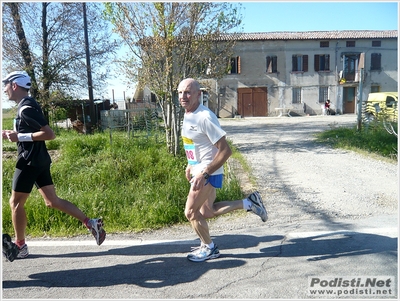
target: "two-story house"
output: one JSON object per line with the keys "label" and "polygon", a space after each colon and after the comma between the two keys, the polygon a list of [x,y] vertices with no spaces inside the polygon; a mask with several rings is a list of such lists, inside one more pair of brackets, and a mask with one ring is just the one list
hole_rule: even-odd
{"label": "two-story house", "polygon": [[276,116],[286,109],[290,109],[290,114],[311,115],[321,114],[323,105],[328,98],[331,102],[331,107],[339,114],[356,114],[358,109],[357,102],[366,100],[370,92],[387,91],[398,91],[398,43],[396,30],[375,31],[371,30],[351,30],[347,31],[276,32],[256,33],[245,33],[228,37],[236,40],[234,51],[235,55],[230,60],[231,68],[229,74],[209,86],[205,94],[208,106],[220,117],[233,117],[238,114],[243,117]]}

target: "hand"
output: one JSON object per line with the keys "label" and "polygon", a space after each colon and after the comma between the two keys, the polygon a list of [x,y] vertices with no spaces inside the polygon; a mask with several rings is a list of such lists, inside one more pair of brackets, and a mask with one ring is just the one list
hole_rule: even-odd
{"label": "hand", "polygon": [[2,130],[2,138],[4,139],[8,139],[7,134],[7,132],[10,132],[7,130]]}
{"label": "hand", "polygon": [[201,189],[204,185],[205,184],[205,180],[202,174],[201,173],[191,178],[190,182],[192,187],[193,191],[197,191]]}
{"label": "hand", "polygon": [[3,139],[7,139],[11,142],[16,142],[18,141],[17,132],[10,130],[2,130],[2,135]]}
{"label": "hand", "polygon": [[187,180],[188,180],[190,183],[192,178],[191,175],[191,168],[188,166],[185,171],[185,175]]}

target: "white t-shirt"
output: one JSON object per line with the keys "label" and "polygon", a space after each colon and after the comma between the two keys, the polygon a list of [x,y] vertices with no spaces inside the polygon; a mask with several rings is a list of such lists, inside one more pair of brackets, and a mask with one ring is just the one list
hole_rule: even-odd
{"label": "white t-shirt", "polygon": [[[189,113],[185,113],[182,128],[182,138],[188,162],[192,166],[192,174],[200,173],[207,165],[211,163],[218,150],[214,144],[227,134],[220,126],[218,119],[215,114],[202,104],[200,104],[198,108],[193,112]],[[217,170],[212,175],[223,174],[223,165]]]}

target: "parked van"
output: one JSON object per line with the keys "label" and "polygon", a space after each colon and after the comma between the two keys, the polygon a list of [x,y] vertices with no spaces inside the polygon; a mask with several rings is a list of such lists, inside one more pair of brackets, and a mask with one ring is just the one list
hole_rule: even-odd
{"label": "parked van", "polygon": [[365,105],[365,117],[367,121],[375,120],[376,119],[381,120],[385,119],[386,121],[397,122],[398,120],[398,92],[378,92],[374,93],[369,93],[369,95]]}

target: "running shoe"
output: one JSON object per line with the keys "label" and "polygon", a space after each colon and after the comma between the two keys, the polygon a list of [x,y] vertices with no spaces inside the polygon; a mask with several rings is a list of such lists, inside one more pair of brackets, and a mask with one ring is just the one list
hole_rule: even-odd
{"label": "running shoe", "polygon": [[251,207],[252,208],[247,211],[251,211],[260,217],[263,222],[266,222],[268,218],[267,212],[263,204],[262,199],[258,191],[256,191],[249,195],[247,199],[252,203]]}
{"label": "running shoe", "polygon": [[19,252],[17,256],[18,259],[22,259],[28,257],[29,253],[27,244],[25,244],[21,247],[17,247],[19,248]]}
{"label": "running shoe", "polygon": [[11,238],[9,234],[3,234],[3,246],[2,250],[3,254],[7,261],[13,262],[15,258],[17,258],[18,252],[19,254],[19,250],[17,245],[11,241]]}
{"label": "running shoe", "polygon": [[103,228],[103,224],[102,219],[90,219],[88,223],[90,227],[89,231],[90,231],[95,238],[96,240],[97,245],[99,245],[100,246],[104,241],[106,237],[106,233],[104,229]]}
{"label": "running shoe", "polygon": [[199,247],[192,248],[193,251],[187,255],[187,259],[194,262],[201,262],[210,259],[214,259],[219,257],[220,253],[216,244],[215,244],[213,249],[208,248],[206,245],[202,245]]}

